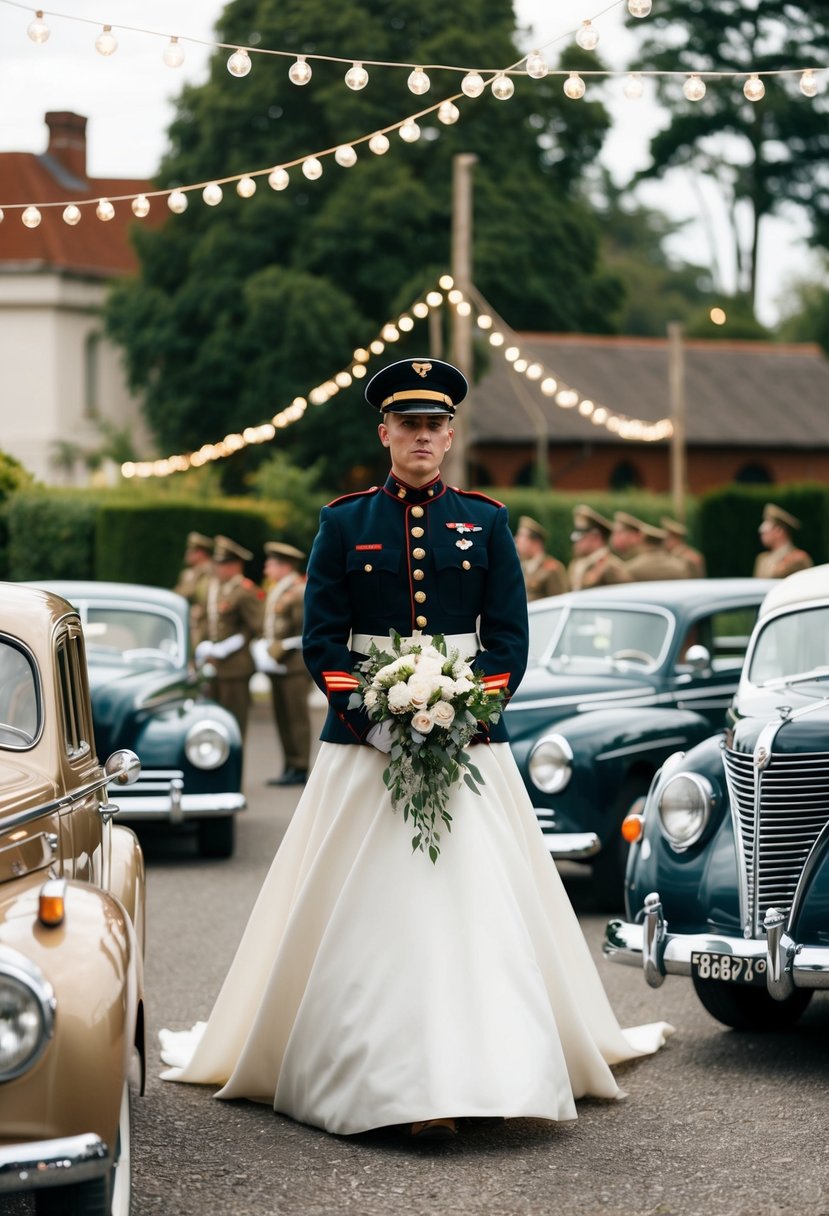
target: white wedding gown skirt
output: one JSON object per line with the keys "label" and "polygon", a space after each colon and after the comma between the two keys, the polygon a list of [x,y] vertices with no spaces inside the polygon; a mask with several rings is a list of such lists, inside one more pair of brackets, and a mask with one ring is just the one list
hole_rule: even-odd
{"label": "white wedding gown skirt", "polygon": [[343,1135],[432,1117],[525,1116],[556,1120],[576,1118],[574,1099],[588,1094],[611,1099],[620,1092],[608,1065],[657,1050],[672,1028],[662,1022],[622,1032],[616,1022],[567,895],[546,848],[508,744],[476,747],[473,758],[487,783],[480,797],[461,784],[452,792],[452,832],[443,831],[437,864],[410,848],[411,827],[392,811],[382,776],[387,757],[367,747],[324,744],[249,920],[247,928],[208,1022],[182,1033],[161,1032],[164,1079],[223,1086],[217,1097],[259,1100],[300,1121]]}

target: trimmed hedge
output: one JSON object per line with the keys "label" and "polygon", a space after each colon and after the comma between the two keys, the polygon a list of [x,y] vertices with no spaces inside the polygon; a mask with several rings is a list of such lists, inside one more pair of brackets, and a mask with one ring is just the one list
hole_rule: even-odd
{"label": "trimmed hedge", "polygon": [[8,531],[8,578],[13,581],[56,579],[87,579],[96,577],[95,554],[95,521],[99,508],[98,499],[87,493],[74,491],[31,490],[14,494],[5,508],[4,515]]}
{"label": "trimmed hedge", "polygon": [[701,546],[707,561],[710,576],[752,575],[756,555],[763,551],[758,535],[764,503],[772,501],[799,519],[803,527],[795,534],[795,543],[807,551],[817,565],[829,560],[829,490],[821,484],[798,483],[786,485],[762,486],[731,486],[707,493],[700,501],[698,517]]}

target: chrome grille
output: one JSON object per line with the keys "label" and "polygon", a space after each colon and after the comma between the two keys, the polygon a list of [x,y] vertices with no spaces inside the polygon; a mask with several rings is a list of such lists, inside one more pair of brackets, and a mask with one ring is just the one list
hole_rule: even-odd
{"label": "chrome grille", "polygon": [[745,870],[747,922],[756,934],[760,931],[766,911],[772,906],[789,912],[807,858],[821,832],[829,822],[829,755],[825,753],[788,755],[773,753],[769,764],[762,772],[760,782],[760,805],[755,807],[754,756],[726,749],[724,758]]}

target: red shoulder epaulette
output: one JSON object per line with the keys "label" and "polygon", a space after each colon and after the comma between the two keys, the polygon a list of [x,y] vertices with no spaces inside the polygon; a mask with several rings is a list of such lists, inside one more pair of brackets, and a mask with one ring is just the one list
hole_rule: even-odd
{"label": "red shoulder epaulette", "polygon": [[458,487],[451,487],[454,491],[464,496],[473,497],[492,504],[500,508],[504,506],[503,503],[479,491],[465,490]]}
{"label": "red shoulder epaulette", "polygon": [[365,490],[347,494],[339,497],[326,504],[327,506],[331,507],[356,498],[373,494],[379,492],[380,486],[372,486]]}

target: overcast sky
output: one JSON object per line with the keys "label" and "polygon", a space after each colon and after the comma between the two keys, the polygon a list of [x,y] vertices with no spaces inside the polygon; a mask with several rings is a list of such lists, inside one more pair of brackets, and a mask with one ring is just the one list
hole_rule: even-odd
{"label": "overcast sky", "polygon": [[[55,0],[55,10],[46,17],[52,33],[46,44],[37,46],[25,34],[34,11],[0,0],[0,149],[42,152],[48,135],[42,117],[48,110],[71,110],[88,116],[88,163],[91,176],[151,177],[163,152],[174,99],[184,80],[203,80],[210,48],[183,42],[187,57],[182,68],[170,69],[160,60],[166,41],[125,27],[211,41],[215,22],[224,6],[221,0]],[[516,0],[518,22],[527,30],[526,49],[548,42],[551,61],[583,19],[593,17],[602,38],[598,50],[611,68],[622,68],[636,44],[622,22],[622,0]],[[667,120],[650,95],[635,103],[622,98],[623,77],[607,83],[603,94],[615,121],[602,157],[620,183],[635,169],[646,166],[648,137]],[[814,256],[803,246],[804,222],[793,219],[767,221],[762,235],[759,313],[771,325],[777,314],[777,300],[790,275],[814,273]],[[702,205],[708,210],[713,228],[723,234],[724,225],[716,192],[692,181],[688,171],[676,171],[671,180],[647,187],[646,201],[676,217],[693,220],[678,244],[678,251],[706,263],[712,256],[703,227],[692,219]],[[56,11],[113,25],[119,44],[116,54],[105,59],[93,49],[99,27],[57,17]],[[727,289],[732,286],[726,241],[720,241],[719,256]],[[324,47],[332,54],[360,58],[360,46]],[[393,144],[396,154],[405,156],[405,146]],[[296,149],[298,155],[315,149]]]}

